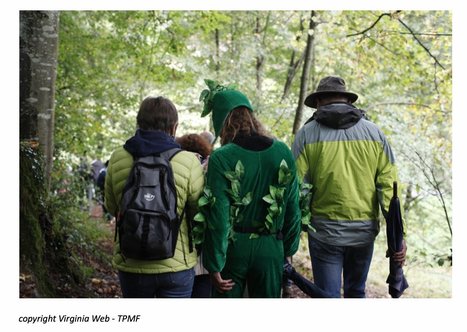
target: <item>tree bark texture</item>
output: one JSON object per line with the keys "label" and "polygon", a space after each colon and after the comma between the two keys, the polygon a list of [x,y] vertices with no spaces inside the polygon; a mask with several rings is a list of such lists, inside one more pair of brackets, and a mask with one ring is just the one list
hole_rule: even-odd
{"label": "tree bark texture", "polygon": [[46,182],[49,183],[52,166],[53,156],[54,107],[58,44],[58,33],[59,11],[20,11],[20,139],[37,140],[45,160],[44,170]]}
{"label": "tree bark texture", "polygon": [[[261,53],[259,51],[256,57],[256,91],[258,96],[260,95],[262,90],[263,77],[263,73],[264,55]],[[260,44],[261,25],[259,16],[257,16],[256,19],[256,24],[254,33],[258,39],[258,44]]]}
{"label": "tree bark texture", "polygon": [[220,67],[220,36],[219,29],[216,28],[215,31],[215,38],[216,52],[215,69],[217,76],[219,75]]}
{"label": "tree bark texture", "polygon": [[301,79],[299,99],[294,121],[293,127],[292,134],[295,134],[298,130],[300,126],[302,120],[303,114],[303,110],[304,102],[308,92],[309,76],[313,60],[312,57],[312,51],[314,44],[314,30],[316,26],[316,22],[314,20],[315,15],[315,11],[311,11],[309,27],[307,38],[307,43],[305,53],[304,63],[303,68]]}
{"label": "tree bark texture", "polygon": [[[295,60],[297,53],[296,49],[292,49],[291,57],[287,73],[286,81],[284,87],[283,93],[281,97],[281,103],[288,97],[292,84],[294,78],[304,59],[306,51],[301,52],[299,59]],[[304,20],[300,17],[300,34],[297,34],[296,41],[300,41],[304,28],[303,22]]]}

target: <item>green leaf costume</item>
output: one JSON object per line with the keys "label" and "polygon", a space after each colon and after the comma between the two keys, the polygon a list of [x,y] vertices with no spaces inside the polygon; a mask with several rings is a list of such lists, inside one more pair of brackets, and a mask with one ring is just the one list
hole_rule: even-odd
{"label": "green leaf costume", "polygon": [[[206,215],[208,226],[205,234],[203,250],[204,266],[211,272],[221,272],[223,279],[233,279],[235,285],[232,290],[223,294],[215,293],[214,296],[242,297],[246,283],[250,297],[280,297],[282,274],[284,257],[293,255],[298,249],[301,226],[299,200],[299,187],[294,160],[290,149],[282,142],[275,140],[270,147],[261,151],[251,151],[232,143],[223,146],[213,152],[210,158],[207,176],[207,185],[216,199]],[[288,171],[280,175],[281,163],[286,163]],[[263,230],[260,234],[256,232],[235,231],[235,229],[246,230]]]}

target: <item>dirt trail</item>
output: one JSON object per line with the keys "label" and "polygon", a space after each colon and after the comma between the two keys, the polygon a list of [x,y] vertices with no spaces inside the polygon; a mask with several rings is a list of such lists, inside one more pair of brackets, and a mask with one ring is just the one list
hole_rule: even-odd
{"label": "dirt trail", "polygon": [[[81,294],[87,294],[86,296],[97,298],[111,298],[122,297],[119,283],[117,271],[113,268],[110,262],[105,262],[87,253],[83,253],[82,258],[85,264],[93,269],[93,274],[86,280],[84,289]],[[20,273],[19,282],[20,280],[20,297],[25,298],[37,297],[35,284],[31,276],[25,273]],[[97,244],[98,250],[110,257],[112,256],[114,243],[112,238],[108,238]],[[295,285],[291,283],[283,297],[288,298],[310,298],[304,293]],[[98,209],[92,209],[91,214],[91,218],[98,218],[102,220],[102,211]],[[368,284],[367,297],[380,297],[377,292],[373,291]],[[114,223],[104,221],[109,229],[112,235],[114,231]],[[84,297],[85,295],[81,295],[75,291],[70,290],[70,297]],[[64,287],[64,285],[56,285],[59,287]]]}

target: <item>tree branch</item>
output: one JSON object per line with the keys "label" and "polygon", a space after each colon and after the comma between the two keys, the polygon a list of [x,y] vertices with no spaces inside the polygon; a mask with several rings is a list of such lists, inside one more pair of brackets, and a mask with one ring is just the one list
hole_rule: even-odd
{"label": "tree branch", "polygon": [[439,200],[442,206],[445,216],[449,231],[452,237],[452,230],[450,218],[448,213],[444,196],[440,187],[440,183],[436,176],[434,172],[434,168],[429,165],[423,158],[419,152],[414,150],[414,153],[418,156],[418,161],[402,151],[401,154],[407,158],[411,162],[421,171],[428,182],[433,188],[437,194],[436,196]]}
{"label": "tree branch", "polygon": [[[444,196],[440,187],[440,183],[434,173],[434,169],[428,165],[424,159],[422,157],[419,152],[415,151],[421,163],[425,166],[420,168],[425,176],[429,182],[434,188],[438,194],[439,196],[440,201],[443,208],[446,219],[451,236],[452,236],[452,229],[450,220],[446,206],[445,199],[444,201]],[[425,170],[425,167],[429,170],[430,174]],[[430,180],[430,176],[431,174],[431,178]]]}
{"label": "tree branch", "polygon": [[387,34],[394,34],[403,35],[408,34],[420,36],[425,36],[444,37],[451,37],[452,35],[452,33],[413,33],[395,30],[381,30],[381,32],[383,32]]}
{"label": "tree branch", "polygon": [[[346,35],[346,37],[351,37],[361,35],[363,35],[370,30],[373,29],[384,16],[388,16],[390,17],[394,14],[392,13],[383,13],[378,17],[374,23],[367,28],[362,31],[355,33]],[[396,13],[400,12],[398,11],[394,12]]]}
{"label": "tree branch", "polygon": [[405,102],[381,102],[383,103],[378,103],[370,105],[369,108],[370,109],[376,106],[386,105],[405,106],[417,106],[430,109],[431,111],[432,109],[429,105],[417,103]]}
{"label": "tree branch", "polygon": [[407,24],[399,18],[398,19],[398,20],[410,33],[420,46],[429,54],[431,58],[433,58],[436,63],[443,69],[446,69],[430,51],[420,40],[417,36]]}

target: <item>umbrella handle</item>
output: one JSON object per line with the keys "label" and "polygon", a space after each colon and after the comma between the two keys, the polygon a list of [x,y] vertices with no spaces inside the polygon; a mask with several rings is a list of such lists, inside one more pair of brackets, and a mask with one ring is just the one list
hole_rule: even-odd
{"label": "umbrella handle", "polygon": [[398,197],[397,193],[398,191],[397,185],[397,181],[394,181],[393,184],[393,197]]}

